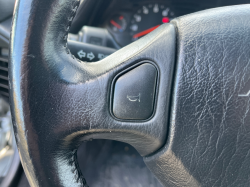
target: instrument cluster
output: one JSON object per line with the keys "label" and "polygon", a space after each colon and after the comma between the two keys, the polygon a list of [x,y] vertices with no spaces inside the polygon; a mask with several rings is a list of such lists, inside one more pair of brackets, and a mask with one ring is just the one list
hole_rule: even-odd
{"label": "instrument cluster", "polygon": [[170,22],[174,18],[178,16],[173,8],[165,4],[159,3],[146,3],[137,8],[132,11],[122,11],[112,14],[108,18],[105,22],[105,26],[113,36],[118,43],[122,46],[124,46],[140,38],[154,30],[162,24]]}

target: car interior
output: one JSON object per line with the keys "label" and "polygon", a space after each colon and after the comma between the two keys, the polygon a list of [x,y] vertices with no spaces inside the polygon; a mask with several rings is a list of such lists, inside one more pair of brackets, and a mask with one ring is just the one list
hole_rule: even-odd
{"label": "car interior", "polygon": [[183,187],[208,186],[221,187],[250,186],[250,109],[250,0],[69,0],[0,0],[0,187],[66,186],[103,187]]}

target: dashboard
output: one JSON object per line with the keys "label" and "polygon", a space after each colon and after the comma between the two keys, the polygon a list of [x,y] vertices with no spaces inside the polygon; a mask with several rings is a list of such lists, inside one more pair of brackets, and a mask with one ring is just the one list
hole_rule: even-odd
{"label": "dashboard", "polygon": [[[88,15],[92,18],[84,22],[85,15],[80,14],[83,8],[84,10],[84,0],[78,14],[74,23],[72,26],[72,32],[76,32],[80,30],[82,26],[86,25],[96,27],[107,29],[119,46],[122,47],[142,37],[155,29],[161,25],[161,24],[170,22],[173,19],[180,16],[203,10],[216,7],[233,5],[240,4],[250,3],[250,0],[209,0],[211,1],[203,0],[93,0],[92,3],[95,10]],[[88,7],[92,6],[88,2]],[[85,8],[84,12],[87,12]]]}

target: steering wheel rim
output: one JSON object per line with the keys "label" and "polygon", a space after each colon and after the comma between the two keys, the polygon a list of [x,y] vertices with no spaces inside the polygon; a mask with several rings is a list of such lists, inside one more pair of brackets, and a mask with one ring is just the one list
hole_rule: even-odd
{"label": "steering wheel rim", "polygon": [[[243,87],[248,86],[249,78],[247,71],[250,57],[249,46],[250,35],[249,31],[250,25],[249,19],[250,9],[249,5],[222,8],[205,11],[189,15],[176,19],[169,24],[165,24],[145,37],[120,50],[99,62],[93,63],[81,62],[71,55],[67,47],[67,35],[72,21],[80,1],[58,0],[21,0],[16,2],[11,36],[10,57],[10,98],[14,129],[21,160],[28,179],[31,186],[88,186],[77,164],[76,151],[81,142],[93,139],[111,139],[131,143],[144,158],[145,163],[164,185],[177,186],[197,186],[209,184],[216,185],[219,179],[221,185],[226,185],[230,177],[240,185],[247,184],[248,179],[240,181],[238,177],[231,177],[230,172],[226,171],[221,179],[214,175],[219,167],[212,164],[214,168],[208,170],[204,164],[193,168],[191,163],[195,157],[200,164],[205,159],[199,159],[201,155],[206,159],[213,153],[213,149],[204,152],[198,141],[201,136],[208,137],[211,141],[210,146],[214,146],[222,153],[224,149],[215,146],[220,144],[235,148],[233,144],[227,144],[224,139],[215,141],[213,136],[208,136],[214,131],[213,127],[208,128],[206,123],[207,119],[224,119],[227,123],[216,127],[223,132],[225,126],[232,128],[237,124],[247,127],[247,107],[242,112],[245,122],[240,119],[232,122],[232,116],[221,116],[209,115],[204,122],[202,118],[196,119],[195,107],[200,108],[208,107],[212,115],[226,106],[227,111],[236,111],[242,102],[242,97],[238,97]],[[153,117],[143,120],[118,120],[112,115],[113,83],[117,75],[123,76],[144,64],[152,64],[156,67],[158,75],[154,111]],[[235,91],[233,95],[235,106],[222,104],[218,105],[206,101],[223,101],[220,96],[229,94],[233,86]],[[176,52],[176,40],[177,42],[177,59],[172,106],[170,111],[170,100]],[[248,138],[244,138],[239,146],[247,158],[248,156],[246,149]],[[204,173],[211,172],[210,176],[213,180],[208,181],[199,171],[203,169]],[[241,157],[231,152],[228,161],[232,162]],[[204,92],[202,85],[207,82],[203,88],[211,87],[213,92]],[[223,163],[223,159],[213,157],[216,163]],[[243,53],[245,58],[239,63],[235,63]],[[245,167],[236,167],[239,172],[247,171]],[[189,150],[195,150],[197,155],[191,157]],[[187,105],[186,100],[189,94],[193,97]],[[234,131],[230,131],[226,138],[234,136]],[[170,128],[168,132],[169,113],[171,113]],[[226,47],[219,47],[221,43],[231,44]],[[233,41],[239,47],[241,51],[232,46]],[[227,62],[220,58],[225,53]],[[206,100],[201,97],[202,93],[206,93]],[[225,91],[217,89],[220,84]],[[187,126],[185,120],[190,122],[191,127]],[[203,101],[201,106],[195,101]],[[236,16],[241,22],[234,21]],[[233,10],[235,17],[230,16]],[[229,75],[236,72],[235,77]],[[250,162],[245,158],[244,163]],[[228,82],[223,80],[228,77]],[[202,86],[197,88],[195,84]],[[221,79],[217,80],[219,74]],[[216,106],[213,112],[212,107]]]}

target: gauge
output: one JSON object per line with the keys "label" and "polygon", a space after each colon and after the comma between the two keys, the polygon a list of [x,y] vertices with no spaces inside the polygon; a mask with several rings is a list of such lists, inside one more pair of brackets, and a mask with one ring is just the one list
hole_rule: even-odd
{"label": "gauge", "polygon": [[167,6],[159,4],[148,4],[143,6],[134,14],[129,27],[130,29],[130,33],[132,40],[133,41],[147,34],[155,29],[161,25],[161,24],[170,22],[175,16],[175,13]]}
{"label": "gauge", "polygon": [[119,14],[118,14],[114,16],[109,20],[109,26],[113,32],[118,32],[118,33],[120,32],[121,33],[126,29],[127,25],[126,19],[125,19],[123,15]]}

